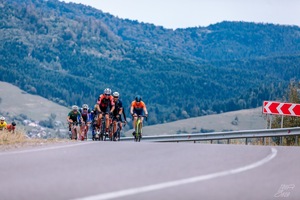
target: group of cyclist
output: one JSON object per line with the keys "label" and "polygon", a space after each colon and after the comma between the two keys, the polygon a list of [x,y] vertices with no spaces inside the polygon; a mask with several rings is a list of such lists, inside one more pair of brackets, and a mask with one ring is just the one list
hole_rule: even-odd
{"label": "group of cyclist", "polygon": [[14,133],[16,125],[17,124],[13,121],[12,123],[8,124],[7,123],[5,120],[5,117],[1,116],[0,119],[0,130],[9,130],[7,131],[12,132]]}
{"label": "group of cyclist", "polygon": [[[92,124],[92,133],[93,139],[98,136],[100,129],[104,127],[101,127],[103,119],[105,122],[105,134],[114,140],[118,140],[120,139],[116,134],[117,129],[122,130],[122,123],[126,123],[126,116],[124,110],[123,104],[119,97],[120,97],[119,92],[112,92],[110,88],[105,88],[102,94],[100,94],[94,107],[91,111],[87,104],[83,104],[80,109],[77,105],[73,105],[71,110],[68,115],[67,120],[70,124],[69,131],[71,131],[71,124],[75,123],[81,126],[76,126],[77,137],[72,139],[77,139],[78,137],[82,140],[87,139],[88,125]],[[141,96],[137,95],[134,100],[131,104],[130,109],[130,113],[133,118],[133,125],[134,131],[137,119],[140,115],[141,122],[142,124],[144,117],[142,116],[148,117],[148,112],[145,104],[142,100]],[[108,131],[111,125],[112,123],[112,131]],[[131,134],[135,135],[135,131]],[[124,119],[122,121],[122,115]]]}

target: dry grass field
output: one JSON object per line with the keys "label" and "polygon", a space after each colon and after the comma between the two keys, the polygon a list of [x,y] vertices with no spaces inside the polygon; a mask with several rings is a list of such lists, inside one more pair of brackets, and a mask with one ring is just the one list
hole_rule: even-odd
{"label": "dry grass field", "polygon": [[56,143],[61,143],[72,142],[72,141],[64,139],[36,139],[28,138],[26,134],[25,133],[21,131],[17,131],[14,133],[3,130],[4,131],[0,131],[0,151],[4,151],[19,148],[24,148],[29,147],[42,146],[51,144]]}

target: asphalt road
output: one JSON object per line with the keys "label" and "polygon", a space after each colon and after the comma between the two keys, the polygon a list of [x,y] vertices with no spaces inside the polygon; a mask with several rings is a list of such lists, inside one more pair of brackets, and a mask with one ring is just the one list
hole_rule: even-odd
{"label": "asphalt road", "polygon": [[78,199],[82,200],[113,199],[139,200],[192,199],[198,200],[203,199],[252,199],[300,199],[300,147],[281,147],[234,145],[206,144],[182,143],[120,142],[97,142],[89,141],[75,143],[4,152],[0,152],[0,200],[65,200]]}

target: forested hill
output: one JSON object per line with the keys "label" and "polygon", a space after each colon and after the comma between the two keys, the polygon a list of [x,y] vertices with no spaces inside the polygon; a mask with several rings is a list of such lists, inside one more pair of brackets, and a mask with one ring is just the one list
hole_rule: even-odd
{"label": "forested hill", "polygon": [[147,104],[150,113],[148,124],[153,124],[185,118],[261,106],[263,100],[274,100],[283,96],[290,81],[300,77],[300,28],[296,26],[283,26],[271,24],[260,24],[241,22],[224,22],[204,27],[171,30],[162,27],[136,21],[121,19],[93,8],[77,4],[68,4],[54,0],[0,0],[0,80],[12,83],[32,94],[37,94],[64,105],[87,103],[93,105],[97,96],[107,87],[120,92],[127,112],[130,104],[136,94],[140,94]]}

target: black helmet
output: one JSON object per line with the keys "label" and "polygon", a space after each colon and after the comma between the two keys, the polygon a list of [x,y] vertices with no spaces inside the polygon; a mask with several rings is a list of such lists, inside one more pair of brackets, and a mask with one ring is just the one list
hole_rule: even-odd
{"label": "black helmet", "polygon": [[137,95],[135,98],[136,103],[137,102],[140,102],[142,99],[140,95]]}
{"label": "black helmet", "polygon": [[12,122],[12,126],[16,126],[16,123],[14,122]]}

